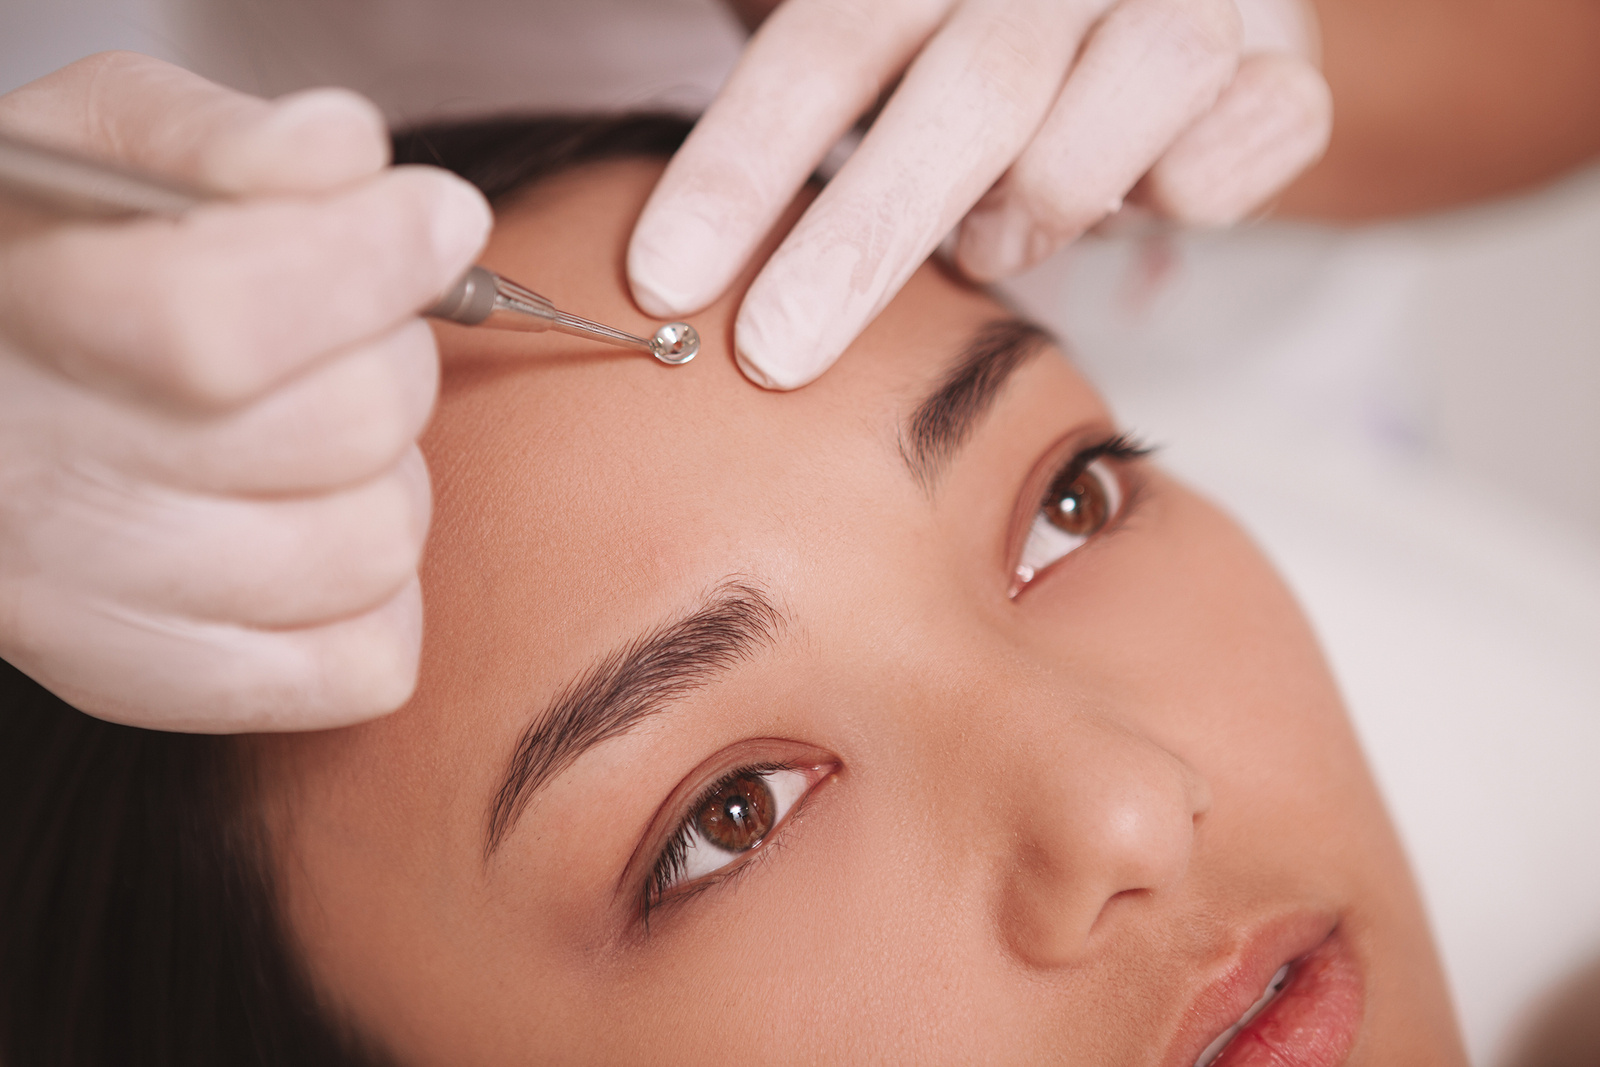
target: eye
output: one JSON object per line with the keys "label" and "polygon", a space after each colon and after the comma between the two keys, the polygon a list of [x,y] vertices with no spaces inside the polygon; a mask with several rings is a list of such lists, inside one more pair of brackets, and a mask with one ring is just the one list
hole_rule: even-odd
{"label": "eye", "polygon": [[765,843],[804,794],[831,771],[830,767],[798,768],[770,764],[739,769],[720,779],[696,797],[657,861],[646,885],[643,904],[646,913],[670,891],[726,868]]}
{"label": "eye", "polygon": [[1102,457],[1082,465],[1073,461],[1056,476],[1034,516],[1016,569],[1014,590],[1019,591],[1044,569],[1085,543],[1108,524],[1121,508],[1122,491],[1115,474]]}
{"label": "eye", "polygon": [[1139,458],[1149,451],[1121,436],[1077,453],[1054,476],[1035,513],[1017,565],[1010,595],[1015,598],[1039,573],[1091,539],[1115,519],[1124,506],[1125,492],[1111,460]]}

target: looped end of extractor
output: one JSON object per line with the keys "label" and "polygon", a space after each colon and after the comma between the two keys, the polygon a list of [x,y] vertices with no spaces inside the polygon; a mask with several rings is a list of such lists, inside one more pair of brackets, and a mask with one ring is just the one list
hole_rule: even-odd
{"label": "looped end of extractor", "polygon": [[686,323],[676,322],[664,325],[657,330],[650,341],[650,351],[662,363],[670,365],[680,365],[691,361],[699,351],[700,340],[694,328]]}

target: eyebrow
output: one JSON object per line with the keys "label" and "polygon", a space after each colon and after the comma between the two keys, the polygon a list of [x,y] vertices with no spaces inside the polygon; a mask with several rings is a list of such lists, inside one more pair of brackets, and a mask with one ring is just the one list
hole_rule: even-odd
{"label": "eyebrow", "polygon": [[904,423],[900,437],[900,454],[914,477],[925,490],[931,490],[951,458],[964,445],[978,422],[987,414],[1012,374],[1056,340],[1039,325],[1014,318],[989,322],[975,332],[941,382],[918,405]]}
{"label": "eyebrow", "polygon": [[696,610],[679,619],[664,623],[609,653],[561,691],[543,714],[535,716],[518,741],[489,809],[484,859],[491,858],[540,788],[593,747],[625,733],[771,643],[783,630],[786,618],[755,583],[742,579],[728,579],[716,587]]}

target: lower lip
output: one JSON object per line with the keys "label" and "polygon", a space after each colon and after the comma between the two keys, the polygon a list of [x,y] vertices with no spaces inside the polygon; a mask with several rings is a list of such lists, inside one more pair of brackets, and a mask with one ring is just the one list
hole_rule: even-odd
{"label": "lower lip", "polygon": [[1364,997],[1362,975],[1337,930],[1317,948],[1294,964],[1289,984],[1224,1050],[1212,1067],[1335,1067],[1345,1061],[1355,1043],[1363,1013]]}

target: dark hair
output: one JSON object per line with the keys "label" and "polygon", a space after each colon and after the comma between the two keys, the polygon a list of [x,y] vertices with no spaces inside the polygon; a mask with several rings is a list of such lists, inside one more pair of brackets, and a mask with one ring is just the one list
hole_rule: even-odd
{"label": "dark hair", "polygon": [[278,925],[259,827],[250,816],[248,777],[235,738],[160,733],[101,721],[81,714],[10,666],[0,661],[0,1056],[11,1065],[344,1064],[372,1061],[326,1020]]}
{"label": "dark hair", "polygon": [[[383,1062],[320,1003],[278,912],[263,827],[254,803],[249,760],[238,738],[160,733],[87,717],[0,660],[0,1064],[21,1067],[240,1065],[315,1067]],[[557,171],[583,163],[632,155],[668,155],[683,141],[692,123],[680,117],[644,114],[615,117],[516,117],[420,126],[394,135],[395,162],[430,163],[456,172],[496,201]]]}
{"label": "dark hair", "polygon": [[476,186],[492,202],[500,202],[517,191],[555,173],[585,163],[631,156],[668,156],[682,144],[692,126],[692,120],[667,113],[632,113],[618,116],[577,118],[516,116],[422,125],[395,133],[392,143],[395,164],[430,164],[450,170]]}

